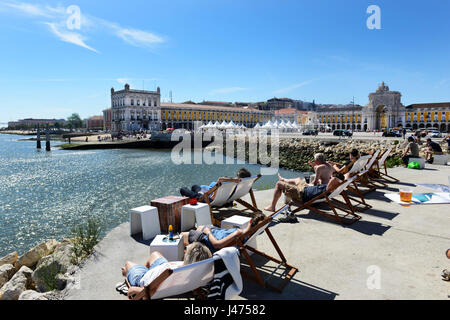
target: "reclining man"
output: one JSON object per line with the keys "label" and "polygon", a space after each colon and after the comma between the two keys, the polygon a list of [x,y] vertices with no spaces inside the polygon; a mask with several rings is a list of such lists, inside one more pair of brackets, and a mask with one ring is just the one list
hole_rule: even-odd
{"label": "reclining man", "polygon": [[302,178],[290,179],[285,179],[279,176],[280,179],[275,188],[272,202],[270,206],[263,209],[270,212],[275,212],[277,203],[282,194],[284,194],[293,200],[302,202],[306,202],[312,199],[318,195],[326,191],[333,190],[346,178],[341,174],[337,175],[341,178],[333,177],[335,171],[331,165],[327,163],[325,156],[320,153],[315,155],[315,162],[309,164],[314,167],[316,175],[315,179],[311,183],[311,185],[307,185]]}

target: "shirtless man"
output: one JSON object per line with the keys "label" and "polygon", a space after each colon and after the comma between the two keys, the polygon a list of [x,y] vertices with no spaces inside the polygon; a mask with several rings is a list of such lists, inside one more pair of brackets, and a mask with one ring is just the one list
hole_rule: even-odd
{"label": "shirtless man", "polygon": [[[326,188],[332,178],[334,170],[332,166],[326,162],[326,157],[320,153],[315,155],[314,159],[315,159],[314,163],[310,162],[308,163],[314,168],[316,176],[309,186],[320,186]],[[279,181],[276,185],[271,205],[263,209],[270,212],[276,212],[276,205],[279,199],[283,193],[288,193],[293,190],[298,189],[298,193],[303,194],[304,187],[302,178],[290,179],[284,179],[279,174]],[[308,190],[309,191],[315,191],[313,190]]]}
{"label": "shirtless man", "polygon": [[314,156],[314,162],[309,161],[308,163],[314,168],[315,174],[315,179],[310,183],[313,185],[327,185],[330,180],[335,169],[326,161],[326,158],[324,154],[320,153],[319,153]]}

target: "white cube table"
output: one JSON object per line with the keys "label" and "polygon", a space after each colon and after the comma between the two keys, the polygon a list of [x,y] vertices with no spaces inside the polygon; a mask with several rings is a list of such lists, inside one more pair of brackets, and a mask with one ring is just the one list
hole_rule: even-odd
{"label": "white cube table", "polygon": [[409,158],[409,160],[408,164],[412,162],[418,162],[420,165],[420,169],[424,169],[425,167],[425,159],[423,158]]}
{"label": "white cube table", "polygon": [[142,232],[143,240],[148,240],[152,238],[161,233],[158,212],[157,208],[150,206],[144,206],[136,208],[130,210],[130,236]]}
{"label": "white cube table", "polygon": [[[221,221],[221,228],[225,229],[236,228],[243,229],[247,228],[252,218],[243,216],[236,215]],[[251,241],[247,243],[247,245],[255,249],[257,249],[257,240],[256,242],[257,237],[254,237]],[[254,253],[249,250],[246,251],[250,254]]]}
{"label": "white cube table", "polygon": [[448,154],[445,154],[441,155],[434,155],[433,157],[434,159],[433,164],[440,165],[447,165],[449,159],[448,158]]}
{"label": "white cube table", "polygon": [[179,239],[177,239],[172,242],[167,240],[168,235],[157,235],[150,245],[150,254],[154,252],[158,252],[162,254],[168,261],[183,261],[184,255],[184,243],[182,235]]}
{"label": "white cube table", "polygon": [[197,226],[204,226],[212,224],[209,206],[204,203],[199,203],[196,205],[186,205],[182,207],[181,212],[181,230],[182,232],[190,230]]}

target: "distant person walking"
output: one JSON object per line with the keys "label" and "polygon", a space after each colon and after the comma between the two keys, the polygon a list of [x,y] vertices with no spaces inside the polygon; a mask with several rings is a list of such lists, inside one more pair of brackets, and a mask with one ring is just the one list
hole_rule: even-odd
{"label": "distant person walking", "polygon": [[406,128],[403,128],[402,132],[403,134],[403,138],[405,141],[406,137],[406,131],[407,133]]}

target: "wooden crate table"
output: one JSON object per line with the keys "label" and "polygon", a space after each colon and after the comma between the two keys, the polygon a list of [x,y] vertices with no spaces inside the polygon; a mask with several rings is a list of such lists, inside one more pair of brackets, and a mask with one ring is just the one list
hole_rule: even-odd
{"label": "wooden crate table", "polygon": [[185,197],[177,196],[169,196],[151,201],[151,206],[156,207],[158,210],[161,232],[164,233],[168,233],[169,224],[173,226],[173,230],[175,233],[181,231],[181,208],[189,202],[189,198]]}

